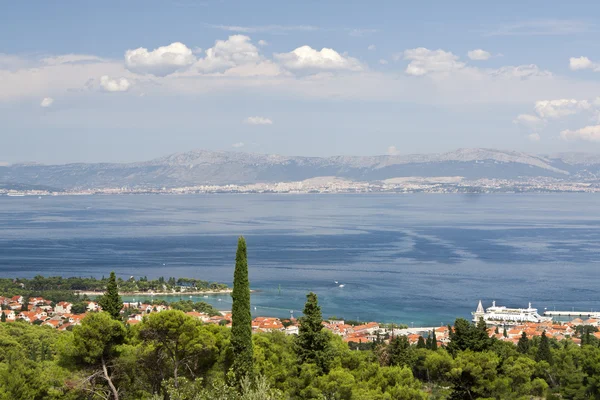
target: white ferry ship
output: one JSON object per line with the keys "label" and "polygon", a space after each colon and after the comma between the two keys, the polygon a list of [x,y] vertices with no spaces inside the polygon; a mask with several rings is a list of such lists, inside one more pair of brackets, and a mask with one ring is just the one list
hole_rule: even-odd
{"label": "white ferry ship", "polygon": [[527,308],[508,308],[504,306],[497,306],[494,300],[491,307],[484,310],[480,299],[476,312],[472,312],[473,318],[473,322],[478,322],[482,318],[489,325],[516,325],[526,323],[538,323],[551,321],[553,317],[544,317],[538,314],[538,310],[532,307],[530,302]]}

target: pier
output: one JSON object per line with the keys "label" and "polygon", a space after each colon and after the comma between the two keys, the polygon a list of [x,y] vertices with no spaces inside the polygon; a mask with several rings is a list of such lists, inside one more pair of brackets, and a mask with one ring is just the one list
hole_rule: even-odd
{"label": "pier", "polygon": [[584,311],[574,311],[576,310],[568,311],[550,311],[548,310],[543,313],[544,316],[555,316],[578,317],[582,317],[600,319],[600,312]]}

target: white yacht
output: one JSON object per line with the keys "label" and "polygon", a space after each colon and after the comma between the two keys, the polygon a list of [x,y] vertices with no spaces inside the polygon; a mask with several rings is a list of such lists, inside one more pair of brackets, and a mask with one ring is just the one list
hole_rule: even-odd
{"label": "white yacht", "polygon": [[536,308],[532,308],[531,303],[529,303],[528,308],[508,308],[504,306],[496,306],[495,300],[492,302],[492,306],[484,310],[480,299],[476,312],[472,312],[473,318],[473,322],[477,323],[482,317],[487,325],[516,325],[526,323],[538,323],[551,321],[553,317],[544,317],[539,315]]}

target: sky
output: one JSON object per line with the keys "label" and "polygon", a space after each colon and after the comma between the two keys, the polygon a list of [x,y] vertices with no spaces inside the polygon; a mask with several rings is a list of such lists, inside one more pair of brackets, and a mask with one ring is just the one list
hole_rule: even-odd
{"label": "sky", "polygon": [[21,162],[61,163],[143,161],[172,153],[200,149],[311,156],[400,154],[444,152],[466,147],[498,148],[541,154],[576,151],[600,152],[600,1],[424,1],[416,2],[347,0],[343,1],[139,0],[93,2],[62,0],[0,3],[0,165]]}

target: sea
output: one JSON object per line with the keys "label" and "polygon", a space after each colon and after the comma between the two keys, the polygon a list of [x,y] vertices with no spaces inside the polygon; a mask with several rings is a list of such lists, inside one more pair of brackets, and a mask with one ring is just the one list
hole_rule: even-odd
{"label": "sea", "polygon": [[[0,277],[67,276],[107,276],[113,269],[121,278],[189,277],[232,284],[237,238],[242,234],[247,240],[253,316],[300,317],[307,292],[317,293],[324,317],[403,324],[411,326],[437,326],[453,322],[456,317],[470,318],[480,299],[485,307],[495,304],[526,308],[529,302],[539,310],[600,310],[600,198],[592,194],[215,194],[191,195],[123,195],[0,197]],[[206,301],[225,311],[231,308],[230,295],[192,296],[193,301]],[[189,299],[189,295],[174,295],[169,300]],[[149,296],[140,296],[135,301],[146,301]]]}

